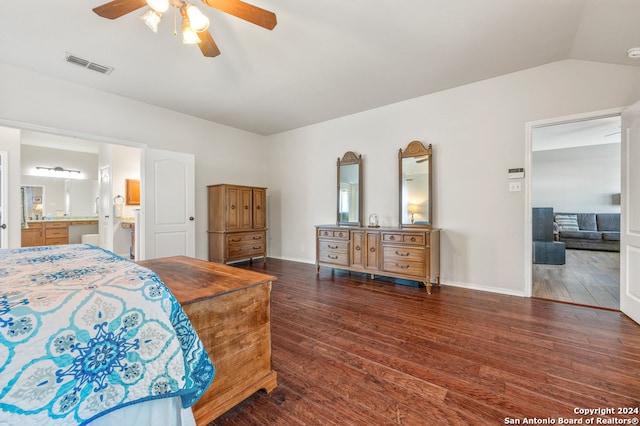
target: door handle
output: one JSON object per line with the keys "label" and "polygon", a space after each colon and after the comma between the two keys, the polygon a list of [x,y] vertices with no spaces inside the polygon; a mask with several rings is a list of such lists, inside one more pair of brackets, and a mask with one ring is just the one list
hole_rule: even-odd
{"label": "door handle", "polygon": [[190,221],[194,221],[196,219],[192,216],[190,217],[189,218]]}
{"label": "door handle", "polygon": [[7,225],[6,224],[2,224],[1,226],[0,224],[0,229],[6,229],[7,227]]}

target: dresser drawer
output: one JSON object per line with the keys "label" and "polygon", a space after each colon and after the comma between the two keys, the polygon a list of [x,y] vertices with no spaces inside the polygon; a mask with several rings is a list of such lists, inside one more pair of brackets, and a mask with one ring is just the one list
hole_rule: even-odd
{"label": "dresser drawer", "polygon": [[349,239],[349,230],[341,229],[318,229],[318,237],[333,238],[347,240]]}
{"label": "dresser drawer", "polygon": [[336,264],[345,266],[349,265],[348,247],[349,245],[347,241],[320,239],[318,242],[318,259],[320,262]]}
{"label": "dresser drawer", "polygon": [[265,245],[266,233],[264,232],[248,232],[246,233],[233,233],[227,235],[227,243],[229,247],[249,244],[254,243]]}
{"label": "dresser drawer", "polygon": [[47,222],[45,225],[46,229],[59,228],[66,228],[68,227],[68,223],[64,222]]}
{"label": "dresser drawer", "polygon": [[396,246],[387,245],[383,247],[383,268],[385,271],[416,276],[425,276],[425,249],[416,247]]}
{"label": "dresser drawer", "polygon": [[56,228],[50,229],[48,225],[45,229],[45,237],[47,240],[51,238],[67,238],[68,236],[68,228],[64,227],[65,228]]}
{"label": "dresser drawer", "polygon": [[256,257],[263,256],[265,252],[264,244],[261,243],[251,244],[228,246],[228,255],[230,258],[239,257],[250,257],[254,256]]}
{"label": "dresser drawer", "polygon": [[266,232],[244,232],[242,233],[233,233],[227,235],[227,245],[228,255],[230,258],[262,256],[266,253]]}
{"label": "dresser drawer", "polygon": [[426,233],[393,233],[383,232],[382,236],[383,235],[382,239],[383,243],[397,243],[419,245],[424,246],[426,241]]}
{"label": "dresser drawer", "polygon": [[58,238],[46,238],[45,243],[45,245],[59,245],[68,244],[68,238],[66,237],[62,237]]}

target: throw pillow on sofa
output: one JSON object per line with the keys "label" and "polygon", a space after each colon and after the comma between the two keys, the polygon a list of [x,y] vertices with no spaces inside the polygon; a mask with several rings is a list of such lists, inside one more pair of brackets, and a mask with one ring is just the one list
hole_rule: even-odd
{"label": "throw pillow on sofa", "polygon": [[567,231],[578,231],[579,229],[577,218],[577,215],[555,215],[555,221],[558,225],[558,227],[560,232]]}

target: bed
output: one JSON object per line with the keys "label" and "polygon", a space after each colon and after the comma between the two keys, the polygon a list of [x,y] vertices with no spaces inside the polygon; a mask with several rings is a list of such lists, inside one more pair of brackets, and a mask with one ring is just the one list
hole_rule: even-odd
{"label": "bed", "polygon": [[155,272],[107,251],[90,245],[75,244],[0,250],[0,425],[113,424],[196,424],[190,407],[200,399],[213,380],[215,369],[202,343],[183,309]]}

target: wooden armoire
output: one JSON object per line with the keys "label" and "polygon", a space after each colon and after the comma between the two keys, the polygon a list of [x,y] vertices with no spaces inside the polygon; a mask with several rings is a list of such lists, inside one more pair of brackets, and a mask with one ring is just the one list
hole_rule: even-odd
{"label": "wooden armoire", "polygon": [[208,185],[208,221],[209,261],[220,263],[263,257],[263,262],[266,263],[266,213],[266,192],[267,188],[224,184]]}

